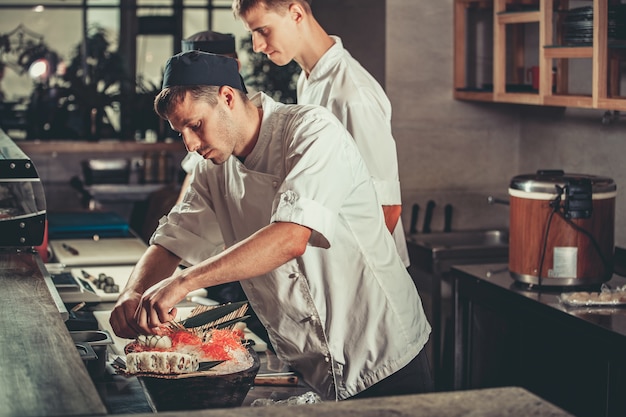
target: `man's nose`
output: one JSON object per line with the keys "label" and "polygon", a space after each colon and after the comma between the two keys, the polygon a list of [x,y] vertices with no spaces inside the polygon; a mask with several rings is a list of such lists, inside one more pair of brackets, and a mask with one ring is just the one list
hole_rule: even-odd
{"label": "man's nose", "polygon": [[266,47],[266,44],[262,36],[261,36],[257,33],[253,33],[252,35],[253,51],[257,53],[262,52],[263,52]]}
{"label": "man's nose", "polygon": [[188,152],[196,152],[200,147],[200,142],[201,141],[197,140],[197,137],[190,135],[183,135],[183,141],[185,145]]}

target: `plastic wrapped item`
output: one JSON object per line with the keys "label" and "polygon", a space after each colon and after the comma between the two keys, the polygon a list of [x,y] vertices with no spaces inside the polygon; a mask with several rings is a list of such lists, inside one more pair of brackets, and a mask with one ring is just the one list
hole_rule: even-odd
{"label": "plastic wrapped item", "polygon": [[298,396],[293,396],[288,398],[284,400],[280,400],[276,401],[271,399],[257,399],[252,402],[250,406],[252,407],[275,406],[273,405],[286,406],[312,404],[321,403],[322,401],[321,397],[315,393],[310,391]]}
{"label": "plastic wrapped item", "polygon": [[609,306],[626,306],[626,285],[615,289],[612,289],[604,283],[599,292],[591,292],[583,291],[562,293],[559,297],[560,302],[565,305],[573,307],[586,307],[600,306],[604,307]]}

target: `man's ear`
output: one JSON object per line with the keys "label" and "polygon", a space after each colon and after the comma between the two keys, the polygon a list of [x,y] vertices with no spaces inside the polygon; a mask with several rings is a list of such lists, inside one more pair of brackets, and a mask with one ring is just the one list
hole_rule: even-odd
{"label": "man's ear", "polygon": [[232,87],[225,85],[220,87],[219,92],[219,97],[223,99],[225,103],[229,108],[233,108],[236,94],[233,87]]}
{"label": "man's ear", "polygon": [[304,10],[300,4],[296,2],[290,4],[289,9],[289,13],[292,19],[297,23],[301,22],[305,14]]}

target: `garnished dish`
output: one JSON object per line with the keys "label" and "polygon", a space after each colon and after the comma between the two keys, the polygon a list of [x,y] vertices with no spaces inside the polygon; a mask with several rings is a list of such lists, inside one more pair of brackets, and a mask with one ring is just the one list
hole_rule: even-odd
{"label": "garnished dish", "polygon": [[255,363],[245,343],[243,330],[246,326],[241,321],[248,317],[245,313],[248,306],[246,302],[228,304],[216,307],[199,306],[194,309],[189,318],[180,322],[172,322],[157,335],[140,335],[125,347],[126,358],[125,363],[120,361],[114,362],[117,372],[129,376],[144,376],[168,378],[176,378],[203,375],[207,373],[217,375],[229,374],[248,369]]}

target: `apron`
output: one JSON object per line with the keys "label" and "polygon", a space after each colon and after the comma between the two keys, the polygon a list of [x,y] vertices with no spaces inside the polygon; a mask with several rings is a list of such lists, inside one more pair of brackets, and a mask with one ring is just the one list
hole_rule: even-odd
{"label": "apron", "polygon": [[[308,279],[303,274],[296,258],[263,276],[240,281],[242,287],[247,296],[251,306],[265,327],[278,357],[285,363],[299,372],[307,383],[316,389],[320,395],[326,399],[337,400],[336,377],[341,380],[341,366],[333,361],[329,351],[325,333],[310,292]],[[226,245],[230,246],[244,239],[270,223],[272,207],[282,180],[279,176],[250,170],[237,160],[226,164],[219,180],[220,188],[228,184],[228,191],[220,189],[221,195],[226,196],[215,205],[215,211]]]}

